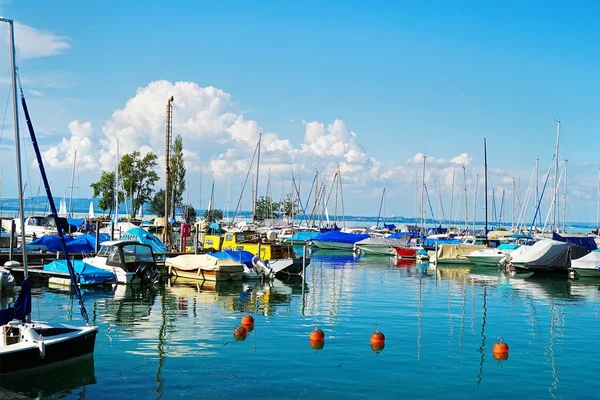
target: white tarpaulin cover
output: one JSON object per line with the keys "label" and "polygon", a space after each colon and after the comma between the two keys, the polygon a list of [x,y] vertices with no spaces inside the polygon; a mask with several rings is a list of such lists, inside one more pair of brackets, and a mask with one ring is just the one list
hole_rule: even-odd
{"label": "white tarpaulin cover", "polygon": [[231,259],[226,259],[218,258],[205,254],[198,255],[192,254],[187,255],[181,255],[171,258],[167,258],[164,264],[168,267],[172,267],[184,271],[194,271],[200,269],[207,271],[217,271],[231,273],[242,273],[244,269],[243,265]]}
{"label": "white tarpaulin cover", "polygon": [[591,252],[585,256],[580,258],[576,260],[572,260],[571,263],[572,268],[593,269],[598,269],[600,266],[600,250],[596,250]]}

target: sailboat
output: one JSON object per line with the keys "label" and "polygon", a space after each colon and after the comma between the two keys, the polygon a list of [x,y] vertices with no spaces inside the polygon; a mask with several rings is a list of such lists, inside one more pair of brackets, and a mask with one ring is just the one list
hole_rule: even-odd
{"label": "sailboat", "polygon": [[95,217],[94,206],[93,201],[90,201],[89,211],[88,216],[90,219],[94,219]]}
{"label": "sailboat", "polygon": [[[93,353],[98,328],[94,326],[77,327],[62,324],[34,322],[30,321],[31,305],[31,282],[28,274],[27,253],[23,252],[24,279],[18,297],[12,306],[0,311],[0,374],[32,369],[67,360]],[[17,97],[17,79],[15,63],[14,26],[13,20],[0,18],[0,22],[9,23],[9,33],[11,56],[15,141],[18,189],[19,217],[23,242],[25,241],[22,174],[21,169],[20,142]],[[42,161],[41,155],[21,88],[21,100],[30,135],[56,226],[60,227],[56,208]],[[62,244],[73,288],[79,302],[82,316],[88,325],[89,319],[81,295],[70,258],[67,251],[62,229],[56,229]]]}
{"label": "sailboat", "polygon": [[59,217],[63,217],[63,218],[67,217],[67,209],[66,198],[63,197],[63,199],[61,199],[59,206],[59,211],[58,213]]}

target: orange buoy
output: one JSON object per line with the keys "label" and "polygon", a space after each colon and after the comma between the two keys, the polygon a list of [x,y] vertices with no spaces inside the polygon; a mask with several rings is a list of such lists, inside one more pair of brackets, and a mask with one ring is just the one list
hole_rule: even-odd
{"label": "orange buoy", "polygon": [[322,350],[324,347],[324,340],[310,340],[310,347],[318,351],[318,350]]}
{"label": "orange buoy", "polygon": [[254,318],[250,315],[246,315],[242,317],[241,321],[242,325],[246,326],[247,325],[254,325]]}
{"label": "orange buoy", "polygon": [[243,326],[236,326],[234,330],[234,338],[239,341],[242,341],[246,339],[247,333],[247,329]]}
{"label": "orange buoy", "polygon": [[310,334],[310,340],[313,341],[324,341],[325,338],[324,333],[321,329],[315,328]]}
{"label": "orange buoy", "polygon": [[501,337],[500,337],[498,341],[498,342],[493,345],[493,353],[496,358],[496,355],[500,356],[504,356],[508,357],[509,348],[507,344],[505,343]]}
{"label": "orange buoy", "polygon": [[379,327],[377,327],[375,332],[371,335],[370,339],[370,343],[373,344],[380,344],[385,342],[385,337],[383,333],[379,331]]}
{"label": "orange buoy", "polygon": [[508,359],[508,353],[493,353],[493,355],[494,359],[500,361],[504,361]]}
{"label": "orange buoy", "polygon": [[375,343],[371,342],[370,346],[373,351],[378,354],[379,353],[385,348],[385,343],[383,342]]}

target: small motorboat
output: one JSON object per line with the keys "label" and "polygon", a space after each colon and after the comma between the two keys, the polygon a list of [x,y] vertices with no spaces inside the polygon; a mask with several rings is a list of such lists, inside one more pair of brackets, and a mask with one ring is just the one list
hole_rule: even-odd
{"label": "small motorboat", "polygon": [[181,277],[198,280],[224,281],[231,280],[241,280],[244,272],[244,265],[230,258],[220,258],[207,254],[186,254],[166,259],[164,264],[168,267],[169,275],[176,277]]}
{"label": "small motorboat", "polygon": [[129,240],[121,241],[107,241],[102,243],[99,252],[93,257],[84,259],[83,262],[91,265],[97,268],[109,271],[115,275],[117,283],[127,284],[146,283],[152,284],[158,282],[160,274],[151,246],[137,241]]}

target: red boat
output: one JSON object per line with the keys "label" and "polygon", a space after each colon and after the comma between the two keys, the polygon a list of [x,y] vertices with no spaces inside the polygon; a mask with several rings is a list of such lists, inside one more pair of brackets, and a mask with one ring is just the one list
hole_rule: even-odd
{"label": "red boat", "polygon": [[406,247],[394,247],[397,256],[404,259],[414,259],[416,258],[417,250],[416,248]]}

